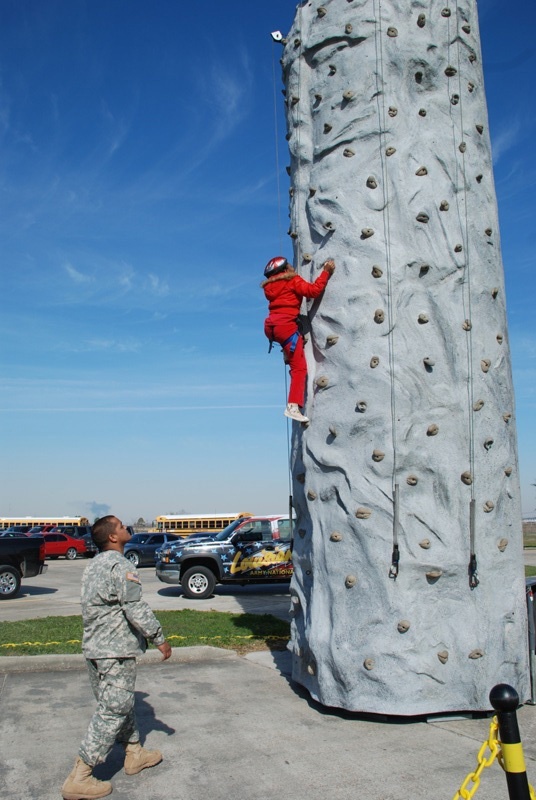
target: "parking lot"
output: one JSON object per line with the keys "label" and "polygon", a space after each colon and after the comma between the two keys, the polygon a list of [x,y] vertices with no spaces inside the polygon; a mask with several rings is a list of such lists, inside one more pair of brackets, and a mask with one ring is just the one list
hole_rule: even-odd
{"label": "parking lot", "polygon": [[[138,570],[143,586],[144,597],[153,610],[178,610],[187,608],[201,610],[213,610],[237,613],[270,613],[283,619],[289,619],[289,584],[235,586],[216,585],[214,596],[205,600],[189,600],[183,596],[179,586],[166,585],[156,577],[154,567],[146,567]],[[79,558],[72,562],[62,559],[47,561],[48,569],[45,574],[23,580],[21,593],[13,599],[0,601],[0,621],[11,621],[50,616],[65,616],[81,614],[79,601],[81,576],[88,559]]]}

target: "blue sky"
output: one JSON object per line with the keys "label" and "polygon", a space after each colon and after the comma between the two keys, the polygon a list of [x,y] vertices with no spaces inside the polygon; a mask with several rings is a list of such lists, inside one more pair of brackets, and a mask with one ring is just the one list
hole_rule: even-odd
{"label": "blue sky", "polygon": [[[284,372],[278,349],[269,356],[262,328],[266,305],[259,285],[266,260],[279,252],[290,255],[287,233],[287,154],[279,62],[281,47],[272,43],[270,31],[290,29],[296,4],[287,0],[186,3],[175,0],[2,0],[0,7],[0,311],[0,515],[101,514],[112,510],[126,521],[171,512],[237,511],[280,512],[287,508],[288,486]],[[516,398],[524,512],[536,508],[536,424],[535,419],[536,355],[534,243],[536,166],[535,161],[536,6],[525,0],[506,10],[501,0],[480,0],[479,11],[501,227]],[[274,95],[276,99],[281,197],[278,193]]]}

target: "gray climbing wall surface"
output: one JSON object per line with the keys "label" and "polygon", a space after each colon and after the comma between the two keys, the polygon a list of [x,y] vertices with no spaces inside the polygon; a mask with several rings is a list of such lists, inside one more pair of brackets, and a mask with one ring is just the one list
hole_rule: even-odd
{"label": "gray climbing wall surface", "polygon": [[499,233],[475,0],[315,0],[298,6],[293,26],[284,43],[283,62],[291,179],[290,235],[294,245],[295,266],[303,277],[314,278],[325,258],[334,258],[338,267],[321,301],[309,306],[307,428],[294,423],[292,459],[296,513],[292,618],[293,677],[323,704],[359,711],[405,715],[489,708],[488,692],[498,681],[514,684],[523,700],[529,697],[520,505],[514,410]]}

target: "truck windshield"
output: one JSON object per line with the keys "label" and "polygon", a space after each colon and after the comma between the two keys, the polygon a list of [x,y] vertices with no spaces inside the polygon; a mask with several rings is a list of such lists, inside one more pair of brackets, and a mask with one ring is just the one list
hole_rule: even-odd
{"label": "truck windshield", "polygon": [[238,518],[232,522],[218,533],[214,538],[218,541],[223,541],[229,538],[230,534],[241,524],[245,522],[244,518]]}

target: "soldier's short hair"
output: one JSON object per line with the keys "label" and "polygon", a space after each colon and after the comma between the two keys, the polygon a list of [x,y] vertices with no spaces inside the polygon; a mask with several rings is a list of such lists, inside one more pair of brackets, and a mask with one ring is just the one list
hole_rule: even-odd
{"label": "soldier's short hair", "polygon": [[91,529],[91,535],[94,542],[98,549],[101,550],[107,545],[109,535],[113,532],[115,526],[114,525],[117,519],[114,515],[108,515],[101,518],[95,522]]}

